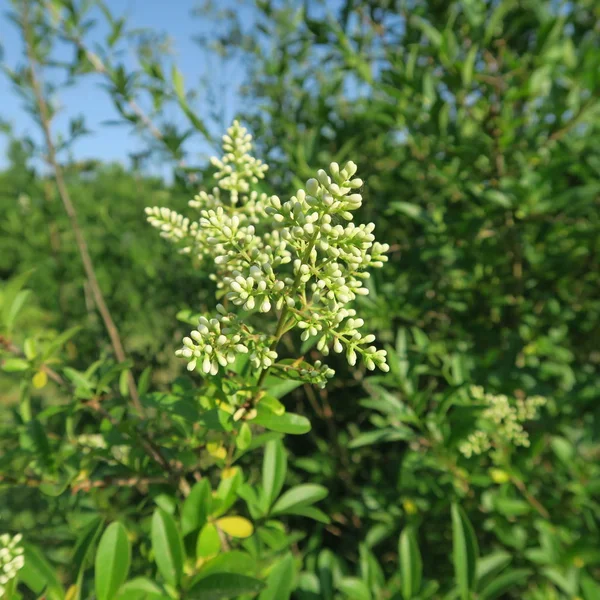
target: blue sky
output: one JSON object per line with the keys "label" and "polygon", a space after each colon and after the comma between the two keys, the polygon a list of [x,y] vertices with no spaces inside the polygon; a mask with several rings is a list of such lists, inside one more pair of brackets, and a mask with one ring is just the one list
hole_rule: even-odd
{"label": "blue sky", "polygon": [[[222,103],[227,121],[232,119],[239,104],[237,89],[238,83],[244,76],[244,68],[240,61],[228,64],[226,71],[222,72],[220,63],[208,57],[191,38],[196,34],[211,34],[214,23],[200,17],[191,17],[191,10],[199,5],[198,0],[106,0],[114,16],[128,15],[127,23],[129,28],[141,27],[164,32],[171,38],[177,65],[184,76],[187,89],[198,88],[201,79],[218,71],[218,81],[225,86],[224,93],[218,100]],[[59,93],[60,104],[63,108],[54,125],[54,134],[64,131],[69,119],[80,114],[85,115],[86,126],[93,131],[92,135],[81,138],[72,149],[76,159],[94,158],[105,160],[115,160],[127,163],[129,152],[142,150],[144,145],[138,136],[127,127],[107,127],[100,124],[104,121],[118,118],[107,93],[98,86],[102,78],[94,75],[87,75],[74,86]],[[11,83],[1,74],[0,83],[0,97],[2,101],[2,118],[10,122],[17,136],[28,135],[39,141],[39,129],[23,109],[21,98],[15,94]],[[0,38],[4,52],[4,61],[10,68],[22,61],[22,43],[19,32],[13,24],[7,20],[4,9],[0,18]],[[245,22],[251,24],[253,17],[252,2],[246,0],[238,10]],[[201,160],[211,149],[200,140],[189,149]],[[5,164],[6,139],[0,136],[0,166]],[[184,123],[175,107],[166,110],[166,117]],[[107,30],[97,27],[91,40],[100,39]],[[216,0],[219,6],[229,5],[240,6],[235,0]],[[57,57],[65,59],[73,55],[64,48],[58,50]],[[0,8],[6,9],[8,3],[0,0]],[[198,108],[202,112],[202,101]]]}

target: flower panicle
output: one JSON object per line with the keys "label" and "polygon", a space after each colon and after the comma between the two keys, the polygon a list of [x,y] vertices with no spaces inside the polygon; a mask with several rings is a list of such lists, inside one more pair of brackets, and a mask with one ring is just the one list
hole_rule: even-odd
{"label": "flower panicle", "polygon": [[[163,237],[180,244],[182,252],[194,254],[211,262],[219,295],[239,310],[266,314],[277,311],[285,330],[299,328],[303,342],[317,336],[317,349],[327,356],[331,347],[337,353],[344,353],[350,365],[355,366],[359,355],[369,371],[378,368],[387,372],[386,352],[374,347],[375,335],[361,333],[364,322],[349,305],[358,297],[368,294],[369,269],[382,267],[387,260],[388,245],[375,241],[374,223],[356,225],[353,221],[355,211],[362,207],[364,181],[356,176],[358,166],[350,160],[343,167],[334,161],[327,172],[321,169],[286,201],[255,189],[256,184],[264,178],[268,167],[252,155],[252,136],[235,120],[223,138],[223,157],[210,160],[217,170],[214,176],[217,183],[211,192],[200,191],[189,204],[200,213],[196,222],[165,208],[154,207],[146,209],[150,224],[159,229]],[[237,354],[248,353],[255,368],[268,369],[277,362],[278,333],[255,333],[249,324],[250,314],[244,320],[220,306],[214,319],[201,318],[198,327],[187,336],[177,354],[188,361],[188,370],[200,369],[205,375],[215,375],[232,364]],[[320,384],[332,376],[334,370],[315,364],[312,370],[306,368],[301,376]]]}

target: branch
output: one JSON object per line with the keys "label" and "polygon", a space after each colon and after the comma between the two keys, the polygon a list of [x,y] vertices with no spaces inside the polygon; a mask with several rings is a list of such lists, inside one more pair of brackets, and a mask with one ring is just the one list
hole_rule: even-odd
{"label": "branch", "polygon": [[[63,28],[58,32],[77,47],[84,54],[96,73],[101,75],[112,81],[109,70],[101,57],[87,47],[80,36],[74,33],[70,33]],[[155,139],[168,148],[165,142],[164,135],[154,123],[151,118],[139,105],[133,98],[125,98],[125,101],[135,115]],[[176,164],[180,169],[185,169],[187,165],[184,158],[176,159]],[[196,174],[192,173],[187,173],[191,182],[195,182],[197,178]]]}
{"label": "branch", "polygon": [[[46,158],[49,165],[53,170],[58,191],[70,221],[86,276],[89,284],[90,290],[109,336],[117,360],[121,363],[126,361],[126,357],[119,333],[112,318],[99,285],[84,235],[80,227],[76,211],[65,182],[62,169],[58,161],[50,127],[51,118],[36,71],[37,64],[34,49],[34,44],[29,17],[30,0],[25,0],[22,5],[21,15],[21,26],[23,31],[27,56],[29,64],[29,76],[32,89],[38,109],[41,127],[43,131],[47,152]],[[132,401],[138,413],[143,416],[143,410],[133,376],[129,371],[128,376],[128,387]]]}

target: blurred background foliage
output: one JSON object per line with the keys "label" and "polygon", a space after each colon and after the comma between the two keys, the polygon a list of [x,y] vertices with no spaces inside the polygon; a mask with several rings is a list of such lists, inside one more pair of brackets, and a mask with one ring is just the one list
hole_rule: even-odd
{"label": "blurred background foliage", "polygon": [[[353,159],[365,184],[361,220],[375,222],[379,240],[391,243],[390,262],[370,280],[371,295],[361,299],[361,314],[390,352],[391,373],[369,377],[330,358],[339,376],[323,391],[299,387],[287,400],[313,423],[312,433],[289,441],[289,483],[309,481],[327,486],[330,495],[320,505],[333,522],[317,526],[291,521],[304,535],[298,546],[304,561],[294,598],[388,598],[399,592],[398,535],[408,524],[417,531],[425,581],[419,597],[458,597],[453,590],[451,503],[460,498],[490,572],[511,562],[504,585],[485,592],[485,571],[473,598],[600,598],[600,440],[600,347],[600,9],[594,0],[571,2],[524,0],[347,0],[339,2],[255,0],[252,27],[236,12],[207,1],[194,14],[214,24],[214,32],[197,41],[222,61],[241,60],[248,76],[238,84],[245,101],[239,115],[258,141],[258,155],[271,165],[270,191],[286,198],[321,166]],[[150,173],[144,158],[129,167],[64,159],[65,176],[97,267],[98,278],[137,373],[149,363],[159,390],[184,370],[171,356],[184,328],[174,317],[181,310],[203,311],[215,292],[210,281],[167,247],[143,221],[143,206],[159,204],[182,210],[198,186],[210,187],[212,167],[195,163],[185,144],[193,134],[210,142],[220,116],[194,112],[194,99],[167,55],[155,55],[141,42],[136,65],[129,73],[108,46],[95,50],[106,69],[103,73],[85,51],[86,20],[61,26],[78,51],[69,71],[75,78],[96,68],[124,121],[148,135],[149,155],[173,166],[168,183]],[[60,331],[83,326],[65,349],[71,363],[83,369],[110,348],[85,285],[71,233],[51,176],[32,162],[32,140],[11,139],[7,165],[0,175],[0,274],[5,281],[31,270],[28,284],[39,307],[22,327]],[[527,424],[530,447],[495,445],[492,451],[466,458],[457,448],[480,425],[481,409],[468,393],[470,384],[517,399],[537,395],[548,398],[539,419]],[[140,97],[153,97],[154,133],[131,107]],[[165,104],[175,106],[187,120],[184,130],[160,125]],[[3,523],[24,527],[17,505],[3,509]],[[19,397],[5,373],[0,387],[8,405]],[[127,39],[118,31],[114,45]]]}

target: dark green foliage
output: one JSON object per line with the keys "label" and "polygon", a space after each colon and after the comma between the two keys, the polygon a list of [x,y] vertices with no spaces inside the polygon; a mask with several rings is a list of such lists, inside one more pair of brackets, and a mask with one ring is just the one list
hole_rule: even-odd
{"label": "dark green foliage", "polygon": [[[208,138],[207,126],[192,110],[181,75],[150,52],[141,52],[139,72],[111,65],[109,92],[125,120],[138,124],[126,101],[149,89],[157,110],[174,101],[190,122],[190,131],[153,134],[161,154],[174,157],[174,185],[113,165],[66,165],[66,175],[105,295],[132,361],[114,365],[104,329],[86,293],[84,273],[52,177],[29,167],[27,142],[12,142],[8,166],[0,175],[0,274],[3,278],[0,332],[1,387],[8,401],[0,416],[1,517],[7,531],[25,533],[27,561],[21,577],[23,598],[64,598],[63,586],[75,585],[80,598],[108,597],[127,575],[128,559],[97,583],[92,565],[99,552],[132,558],[129,578],[117,598],[173,598],[179,585],[186,597],[354,600],[453,598],[545,600],[600,597],[599,351],[600,327],[600,11],[592,0],[569,3],[506,0],[270,1],[254,2],[258,27],[251,30],[231,11],[220,24],[220,50],[241,53],[249,67],[244,87],[249,101],[239,117],[248,123],[272,171],[269,191],[287,199],[318,167],[353,159],[365,184],[361,219],[374,221],[378,240],[391,244],[390,262],[370,280],[371,294],[360,299],[360,312],[387,348],[391,372],[368,376],[363,367],[349,369],[334,354],[327,359],[338,373],[324,391],[294,382],[267,379],[265,409],[250,426],[240,426],[222,409],[227,379],[201,387],[171,355],[183,334],[174,315],[185,321],[213,306],[214,284],[143,224],[143,207],[158,204],[184,210],[194,187],[189,172],[209,182],[211,169],[186,168],[185,141],[193,132]],[[540,395],[548,399],[538,417],[524,421],[530,446],[516,446],[503,437],[471,385],[512,403]],[[251,520],[254,534],[221,547],[217,525],[233,509],[241,532]],[[126,374],[134,372],[148,419],[128,408]],[[478,430],[492,440],[490,450],[469,456],[460,448]],[[288,337],[285,352],[321,359],[310,343]],[[75,24],[82,6],[58,0]],[[111,19],[114,45],[122,42],[123,24]],[[49,382],[46,367],[58,370],[67,387]],[[91,68],[80,55],[73,74]]]}

